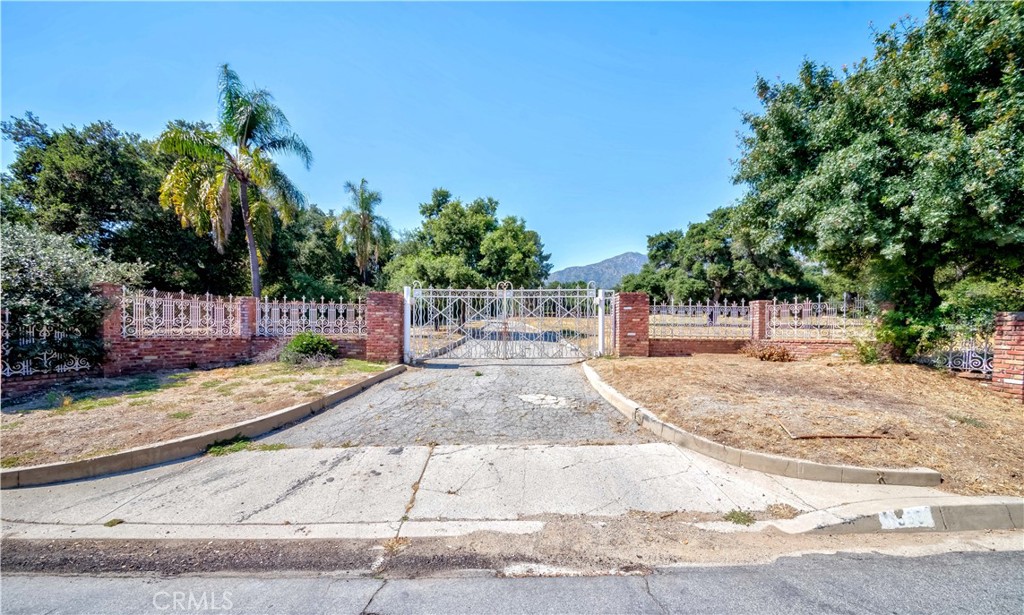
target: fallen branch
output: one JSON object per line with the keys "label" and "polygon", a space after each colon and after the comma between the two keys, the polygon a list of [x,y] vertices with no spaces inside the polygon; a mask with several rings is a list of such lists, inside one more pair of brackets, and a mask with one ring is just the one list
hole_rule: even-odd
{"label": "fallen branch", "polygon": [[897,436],[882,434],[817,434],[795,435],[784,425],[779,417],[774,417],[789,437],[794,440],[805,439],[897,439]]}

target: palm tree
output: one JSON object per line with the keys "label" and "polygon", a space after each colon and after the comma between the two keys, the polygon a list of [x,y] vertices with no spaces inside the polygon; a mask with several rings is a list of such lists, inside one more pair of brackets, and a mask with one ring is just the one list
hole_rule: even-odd
{"label": "palm tree", "polygon": [[274,103],[271,94],[263,89],[246,89],[235,72],[225,63],[219,71],[219,119],[215,130],[206,125],[169,124],[159,140],[160,150],[179,157],[161,184],[160,203],[165,208],[173,208],[185,226],[192,226],[200,233],[211,233],[220,252],[230,232],[233,209],[232,192],[237,191],[249,252],[253,296],[261,294],[258,245],[266,245],[273,227],[272,213],[276,212],[287,223],[296,209],[304,204],[304,197],[272,159],[275,154],[293,154],[299,157],[308,169],[312,161],[310,150],[293,132],[285,115]]}
{"label": "palm tree", "polygon": [[345,182],[344,189],[351,195],[351,206],[346,208],[339,216],[338,221],[340,233],[339,244],[346,246],[354,252],[356,264],[365,286],[369,284],[371,269],[377,266],[383,252],[391,242],[392,236],[390,227],[386,220],[375,214],[375,207],[381,203],[382,198],[380,192],[367,190],[367,179],[363,178],[358,186],[350,182]]}

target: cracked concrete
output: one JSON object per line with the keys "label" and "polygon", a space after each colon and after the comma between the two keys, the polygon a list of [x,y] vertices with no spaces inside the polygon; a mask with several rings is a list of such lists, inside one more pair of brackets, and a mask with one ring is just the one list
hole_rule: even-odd
{"label": "cracked concrete", "polygon": [[623,417],[590,386],[578,364],[527,365],[484,360],[456,362],[436,360],[422,368],[414,368],[332,408],[320,415],[264,438],[264,442],[303,446],[326,445],[393,446],[435,443],[445,445],[470,444],[575,444],[598,443],[632,444],[657,441],[654,437]]}

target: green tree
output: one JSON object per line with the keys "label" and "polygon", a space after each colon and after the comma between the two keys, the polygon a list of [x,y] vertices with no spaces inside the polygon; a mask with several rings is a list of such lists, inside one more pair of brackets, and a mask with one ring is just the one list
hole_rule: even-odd
{"label": "green tree", "polygon": [[754,244],[770,250],[778,246],[795,249],[840,275],[869,282],[874,292],[896,302],[904,310],[924,314],[939,306],[944,291],[970,279],[1024,279],[1024,2],[934,2],[925,24],[903,23],[875,35],[875,56],[841,72],[805,61],[795,83],[756,81],[762,111],[745,117],[748,128],[736,179],[749,187],[739,209]]}
{"label": "green tree", "polygon": [[480,253],[482,257],[479,264],[479,270],[486,279],[493,281],[509,281],[513,286],[524,287],[537,287],[550,273],[551,266],[548,262],[550,255],[544,253],[539,234],[526,228],[525,221],[521,218],[510,216],[503,219],[501,225],[486,235],[480,245]]}
{"label": "green tree", "polygon": [[275,219],[275,229],[264,268],[264,295],[276,297],[342,298],[350,300],[360,293],[360,275],[351,252],[338,247],[336,219],[312,205],[297,209],[291,224],[283,225],[279,219]]}
{"label": "green tree", "polygon": [[72,126],[51,132],[32,112],[23,117],[0,123],[4,138],[12,142],[15,148],[15,156],[3,181],[5,212],[21,211],[20,219],[31,218],[43,231],[71,236],[76,241],[98,249],[105,249],[121,223],[152,201],[154,187],[143,152],[143,144],[137,135],[120,133],[110,122],[96,122],[79,129]]}
{"label": "green tree", "polygon": [[304,197],[273,160],[272,156],[279,154],[296,154],[308,169],[313,157],[303,141],[293,132],[285,115],[274,103],[271,94],[263,89],[246,89],[235,72],[225,64],[219,71],[219,118],[216,130],[170,124],[160,138],[161,151],[179,156],[161,185],[160,202],[165,208],[174,209],[183,222],[195,228],[198,233],[212,233],[217,247],[221,248],[230,233],[234,209],[232,192],[237,192],[248,249],[252,294],[259,297],[262,288],[259,265],[259,248],[267,246],[273,230],[273,217],[276,212],[286,223],[298,207],[304,204]]}
{"label": "green tree", "polygon": [[461,288],[489,286],[506,280],[520,286],[540,286],[550,271],[549,254],[543,253],[543,245],[537,233],[526,228],[524,220],[514,217],[507,217],[499,223],[497,216],[498,201],[489,197],[476,199],[465,205],[441,187],[433,191],[430,202],[420,204],[420,212],[424,219],[419,229],[407,234],[396,247],[394,259],[384,268],[389,288],[397,289],[416,281],[428,286]]}
{"label": "green tree", "polygon": [[620,285],[626,292],[645,291],[658,302],[673,298],[678,301],[693,300],[718,303],[724,299],[755,299],[810,294],[818,289],[805,279],[799,262],[787,249],[776,246],[769,250],[757,250],[741,225],[737,224],[734,208],[719,208],[710,213],[707,220],[690,224],[685,232],[677,229],[648,237],[648,262],[639,273],[625,277]]}
{"label": "green tree", "polygon": [[379,271],[382,258],[386,257],[393,242],[390,226],[384,218],[376,214],[375,210],[382,200],[380,192],[368,190],[367,181],[364,177],[358,185],[347,181],[344,187],[351,197],[351,204],[338,217],[339,234],[338,241],[353,253],[355,261],[364,285],[369,285],[374,274]]}

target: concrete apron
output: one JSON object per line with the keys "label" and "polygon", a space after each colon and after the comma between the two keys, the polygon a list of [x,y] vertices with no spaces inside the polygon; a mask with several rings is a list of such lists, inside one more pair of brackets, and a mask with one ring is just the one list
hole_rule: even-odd
{"label": "concrete apron", "polygon": [[[91,480],[4,491],[2,506],[3,537],[30,539],[233,539],[342,538],[363,539],[461,535],[477,531],[532,533],[544,529],[543,515],[618,516],[630,511],[723,513],[735,509],[762,511],[770,504],[788,504],[803,513],[794,520],[758,522],[756,530],[770,524],[791,533],[834,527],[844,531],[907,531],[969,529],[946,523],[944,513],[968,505],[983,508],[991,527],[1021,527],[1024,505],[1020,498],[967,498],[924,487],[826,483],[776,476],[731,466],[665,442],[655,444],[594,446],[506,445],[331,448],[241,452],[222,457],[203,457],[185,462]],[[718,532],[741,529],[729,523],[696,524]],[[110,520],[124,521],[107,527]]]}

